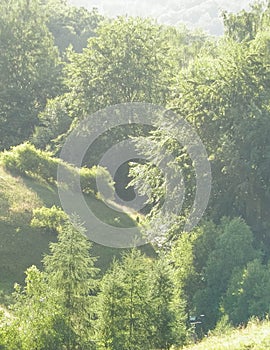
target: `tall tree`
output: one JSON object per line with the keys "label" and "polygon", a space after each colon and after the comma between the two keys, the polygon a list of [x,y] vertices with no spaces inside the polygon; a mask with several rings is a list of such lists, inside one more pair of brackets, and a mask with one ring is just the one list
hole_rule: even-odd
{"label": "tall tree", "polygon": [[50,254],[44,257],[44,271],[39,271],[34,265],[26,271],[26,282],[24,288],[17,285],[14,295],[15,303],[12,307],[12,317],[3,326],[1,331],[4,337],[4,344],[7,344],[7,349],[18,349],[25,350],[32,349],[34,344],[36,350],[54,350],[95,349],[93,320],[95,316],[94,305],[97,270],[94,266],[95,258],[91,257],[89,253],[91,245],[83,233],[82,227],[76,222],[74,226],[66,220],[65,224],[61,223],[57,228],[58,234],[58,242],[50,244]]}
{"label": "tall tree", "polygon": [[78,116],[81,118],[87,113],[92,113],[105,107],[119,103],[138,101],[147,102],[163,103],[168,89],[164,81],[164,72],[167,66],[166,59],[166,45],[161,39],[162,28],[158,25],[149,20],[119,17],[117,20],[103,22],[99,27],[97,31],[97,37],[89,40],[87,48],[83,50],[82,54],[70,53],[69,57],[70,63],[66,68],[67,76],[67,84],[79,102]]}
{"label": "tall tree", "polygon": [[230,39],[221,42],[214,58],[209,58],[209,55],[203,56],[191,64],[187,71],[181,73],[175,89],[176,93],[170,105],[174,108],[181,117],[186,117],[196,128],[207,150],[212,166],[212,194],[210,200],[208,213],[214,220],[218,220],[223,216],[242,216],[256,233],[259,241],[263,242],[266,250],[268,246],[269,237],[266,229],[268,218],[267,212],[270,201],[267,185],[269,178],[266,171],[269,167],[267,135],[270,127],[268,112],[270,99],[269,81],[270,73],[267,61],[267,38],[261,36],[249,43],[238,43]]}
{"label": "tall tree", "polygon": [[150,299],[151,303],[150,320],[149,324],[151,331],[151,341],[153,348],[169,350],[172,345],[182,345],[185,340],[186,331],[185,300],[181,291],[178,287],[177,281],[175,277],[176,272],[171,263],[168,257],[162,254],[157,261],[154,262],[150,271]]}
{"label": "tall tree", "polygon": [[138,250],[134,249],[129,253],[125,254],[120,265],[115,263],[112,268],[104,278],[101,284],[100,305],[100,332],[102,349],[119,350],[123,350],[127,349],[132,350],[144,350],[151,349],[151,341],[150,337],[151,333],[150,312],[151,304],[149,298],[149,292],[147,268],[147,260]]}
{"label": "tall tree", "polygon": [[0,25],[0,86],[1,90],[0,99],[0,105],[1,109],[0,116],[0,149],[7,148],[23,141],[29,137],[33,131],[34,127],[38,122],[37,117],[38,113],[44,106],[47,99],[55,95],[59,90],[59,83],[58,79],[59,67],[58,54],[53,45],[53,39],[46,26],[46,17],[44,16],[43,9],[38,0],[15,0],[9,1],[3,0],[0,5],[1,16]]}
{"label": "tall tree", "polygon": [[125,337],[126,329],[126,323],[125,319],[126,315],[126,307],[124,300],[126,297],[126,293],[122,268],[119,263],[115,261],[105,275],[100,284],[100,292],[98,298],[98,307],[97,340],[98,346],[102,349],[114,350],[118,349],[120,350],[126,348],[126,335]]}
{"label": "tall tree", "polygon": [[203,276],[202,276],[205,281],[205,285],[203,289],[198,290],[195,297],[195,304],[199,314],[204,314],[206,322],[211,328],[214,325],[220,315],[220,305],[222,298],[225,294],[232,275],[237,268],[244,268],[246,264],[259,256],[259,252],[254,249],[253,244],[253,236],[250,229],[242,219],[233,219],[225,224],[223,233],[217,237],[215,248],[210,254],[208,258]]}
{"label": "tall tree", "polygon": [[269,266],[262,265],[259,259],[250,262],[242,269],[236,269],[233,274],[230,280],[226,294],[222,302],[224,312],[228,315],[230,320],[235,324],[239,324],[248,321],[252,316],[256,316],[262,319],[269,313],[269,307],[270,299],[268,291],[269,291],[270,271]]}
{"label": "tall tree", "polygon": [[184,301],[175,282],[174,275],[174,270],[169,261],[164,255],[160,259],[153,261],[147,259],[137,250],[133,249],[132,251],[124,255],[122,262],[114,262],[111,268],[104,277],[100,285],[101,291],[99,298],[98,328],[97,333],[101,349],[120,350],[129,349],[131,350],[142,349],[146,350],[155,348],[168,350],[173,345],[182,345],[185,339],[185,318]]}
{"label": "tall tree", "polygon": [[[12,307],[13,316],[8,327],[6,327],[6,341],[9,347],[13,344],[12,335],[16,337],[17,348],[22,350],[30,349],[35,343],[35,349],[39,350],[62,349],[62,345],[65,341],[65,335],[67,327],[65,319],[65,314],[62,305],[58,303],[58,294],[48,283],[47,275],[39,270],[34,266],[27,269],[26,274],[25,287],[16,286],[14,297],[15,303]],[[17,329],[17,333],[13,334]]]}
{"label": "tall tree", "polygon": [[203,222],[200,227],[195,228],[192,233],[182,233],[174,243],[169,256],[170,260],[174,267],[174,282],[180,296],[185,302],[185,311],[188,316],[198,316],[203,313],[208,309],[212,302],[210,297],[203,299],[207,309],[199,308],[198,305],[197,298],[206,287],[205,282],[205,270],[210,256],[215,249],[218,239],[224,231],[224,227],[228,222],[224,220],[223,225],[216,225],[212,222],[206,221]]}
{"label": "tall tree", "polygon": [[92,322],[94,317],[93,298],[91,294],[95,293],[96,284],[95,277],[98,270],[93,266],[96,259],[88,255],[91,245],[84,234],[83,228],[76,219],[73,224],[68,224],[62,228],[59,234],[59,242],[55,243],[51,243],[50,248],[51,254],[44,257],[44,265],[45,271],[48,275],[48,280],[50,285],[58,294],[58,303],[63,306],[68,327],[68,331],[65,341],[65,347],[69,350],[87,346],[90,350],[94,345],[93,336],[94,332]]}

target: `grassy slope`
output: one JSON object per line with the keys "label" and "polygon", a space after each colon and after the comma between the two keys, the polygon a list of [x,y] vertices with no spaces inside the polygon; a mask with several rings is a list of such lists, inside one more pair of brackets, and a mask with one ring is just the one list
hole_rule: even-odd
{"label": "grassy slope", "polygon": [[186,347],[181,350],[248,350],[263,350],[270,349],[270,321],[265,321],[260,323],[256,321],[251,321],[246,328],[240,329],[231,330],[219,335],[213,335],[205,339],[201,342],[195,345]]}
{"label": "grassy slope", "polygon": [[[56,236],[43,230],[33,229],[30,225],[33,209],[38,207],[45,206],[60,205],[56,187],[50,186],[28,178],[15,177],[9,174],[0,166],[0,290],[8,291],[12,290],[14,282],[22,283],[24,278],[24,272],[26,268],[34,264],[40,267],[40,262],[44,254],[48,252],[48,246],[50,241],[56,241]],[[104,203],[89,195],[86,199],[89,205],[94,211],[98,212],[101,219],[108,223],[114,223],[117,216],[117,224],[121,227],[127,227],[134,222],[130,216],[109,210]],[[120,257],[122,250],[105,247],[97,244],[93,244],[92,255],[99,257],[96,265],[103,271],[108,267],[114,256]],[[148,246],[142,248],[147,254],[154,254],[153,250]]]}

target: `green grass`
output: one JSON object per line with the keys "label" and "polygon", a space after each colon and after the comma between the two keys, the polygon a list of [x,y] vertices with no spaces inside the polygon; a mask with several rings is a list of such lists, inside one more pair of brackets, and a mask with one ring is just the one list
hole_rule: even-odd
{"label": "green grass", "polygon": [[[14,282],[23,283],[24,277],[24,271],[33,264],[41,268],[41,261],[43,257],[49,250],[49,242],[56,241],[57,239],[56,235],[45,230],[35,229],[30,226],[33,209],[44,206],[50,207],[54,205],[60,206],[57,188],[48,184],[39,182],[30,178],[15,177],[10,174],[0,167],[0,289],[7,293],[13,290]],[[109,209],[102,201],[90,195],[85,197],[87,204],[96,215],[103,221],[109,224],[121,227],[129,227],[137,224],[130,215]],[[114,257],[119,258],[124,249],[116,249],[93,243],[92,254],[98,257],[97,264],[102,273],[107,269]],[[150,245],[140,248],[147,254],[151,256],[155,254],[153,249]]]}
{"label": "green grass", "polygon": [[256,320],[251,320],[246,328],[231,329],[217,335],[211,335],[196,345],[192,345],[182,348],[182,350],[263,350],[270,349],[270,322],[266,321],[260,322]]}

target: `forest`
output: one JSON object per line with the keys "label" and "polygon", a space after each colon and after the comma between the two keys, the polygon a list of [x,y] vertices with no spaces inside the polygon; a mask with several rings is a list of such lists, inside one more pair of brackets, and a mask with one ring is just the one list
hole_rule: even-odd
{"label": "forest", "polygon": [[[94,7],[92,11],[71,6],[64,0],[0,0],[0,39],[0,350],[178,350],[202,339],[212,332],[225,331],[227,327],[246,326],[251,319],[269,320],[270,306],[270,0],[257,1],[248,9],[237,13],[221,12],[225,30],[222,37],[211,36],[200,30],[187,29],[184,25],[171,26],[161,24],[150,18],[119,16],[113,19],[103,16]],[[113,175],[101,160],[111,148],[120,156],[119,165]],[[143,244],[135,240],[126,242],[133,229],[140,234]],[[133,156],[125,159],[125,141],[134,147]],[[86,216],[76,200],[79,196],[88,209]],[[134,197],[145,200],[140,208],[132,205]],[[89,135],[96,135],[94,142],[86,147]],[[61,195],[68,191],[68,200]]]}

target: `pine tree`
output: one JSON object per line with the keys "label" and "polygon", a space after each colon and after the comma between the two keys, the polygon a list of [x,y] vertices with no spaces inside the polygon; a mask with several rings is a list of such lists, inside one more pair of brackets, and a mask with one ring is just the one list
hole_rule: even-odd
{"label": "pine tree", "polygon": [[64,309],[67,327],[67,332],[65,341],[65,345],[68,350],[86,347],[90,349],[94,346],[93,341],[93,326],[94,310],[93,305],[95,296],[91,295],[95,290],[96,282],[95,277],[98,271],[94,264],[96,259],[90,256],[89,251],[92,245],[87,239],[83,232],[83,228],[78,223],[76,218],[74,225],[68,224],[64,226],[59,234],[59,241],[50,245],[51,254],[44,258],[45,271],[48,275],[48,280],[50,285],[58,294],[58,302]]}
{"label": "pine tree", "polygon": [[125,332],[126,328],[125,326],[124,317],[126,310],[123,301],[126,297],[125,285],[124,285],[122,269],[118,262],[114,261],[111,267],[103,278],[100,285],[100,293],[98,297],[98,320],[97,335],[98,343],[101,349],[125,349]]}
{"label": "pine tree", "polygon": [[150,308],[149,289],[147,269],[147,259],[137,250],[132,248],[132,251],[124,255],[121,263],[114,263],[111,269],[102,280],[101,287],[101,292],[99,296],[100,306],[99,321],[100,343],[102,349],[119,350],[145,350],[150,349]]}
{"label": "pine tree", "polygon": [[152,334],[151,336],[153,347],[159,349],[170,349],[172,344],[182,345],[185,337],[185,322],[184,303],[176,286],[174,275],[174,270],[166,257],[163,254],[152,266],[150,295],[151,303],[151,314]]}

